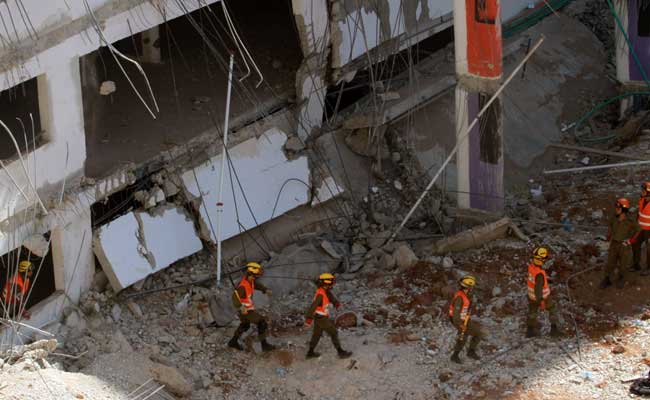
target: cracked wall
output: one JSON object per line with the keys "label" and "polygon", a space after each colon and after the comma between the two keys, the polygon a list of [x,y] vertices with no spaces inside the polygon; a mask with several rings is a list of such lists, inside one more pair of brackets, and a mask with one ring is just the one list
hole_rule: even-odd
{"label": "cracked wall", "polygon": [[412,2],[403,2],[396,0],[384,0],[375,2],[354,0],[340,0],[333,3],[330,28],[332,33],[332,68],[341,68],[381,44],[394,39],[410,39],[395,44],[391,49],[387,49],[386,54],[394,53],[436,32],[435,27],[439,25],[448,25],[453,8],[453,0],[419,0]]}

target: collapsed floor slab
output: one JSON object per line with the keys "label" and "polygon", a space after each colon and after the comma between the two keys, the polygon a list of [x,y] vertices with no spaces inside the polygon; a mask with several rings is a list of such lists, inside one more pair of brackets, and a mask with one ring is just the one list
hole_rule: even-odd
{"label": "collapsed floor slab", "polygon": [[94,234],[93,249],[112,287],[117,291],[121,290],[157,271],[164,269],[176,261],[201,250],[202,244],[194,228],[194,224],[184,211],[173,206],[167,206],[160,209],[153,215],[141,212],[134,212],[127,214],[96,230]]}
{"label": "collapsed floor slab", "polygon": [[[293,160],[288,159],[282,149],[287,139],[287,134],[275,127],[266,131],[258,138],[252,138],[227,150],[232,166],[225,171],[223,186],[223,203],[222,240],[238,235],[244,230],[257,226],[301,205],[308,203],[310,199],[310,171],[307,157],[303,156]],[[182,180],[189,195],[197,199],[195,205],[200,211],[203,239],[216,241],[215,232],[216,226],[218,181],[221,168],[221,154],[210,159],[205,163],[182,174]]]}

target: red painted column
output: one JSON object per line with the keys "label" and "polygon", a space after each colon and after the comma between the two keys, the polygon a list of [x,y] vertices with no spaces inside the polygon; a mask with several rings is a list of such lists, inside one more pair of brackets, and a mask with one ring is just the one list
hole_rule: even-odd
{"label": "red painted column", "polygon": [[456,90],[456,129],[459,146],[457,160],[458,206],[466,208],[477,208],[496,212],[503,208],[504,187],[503,182],[503,131],[502,104],[499,99],[493,103],[467,137],[463,137],[467,128],[490,97],[498,88],[502,75],[502,44],[499,0],[454,0],[454,20],[456,67],[458,82]]}

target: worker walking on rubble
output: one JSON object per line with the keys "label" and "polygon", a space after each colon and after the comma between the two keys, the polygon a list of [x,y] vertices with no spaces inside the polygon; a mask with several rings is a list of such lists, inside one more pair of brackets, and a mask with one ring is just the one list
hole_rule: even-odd
{"label": "worker walking on rubble", "polygon": [[[26,297],[30,287],[30,281],[33,271],[33,266],[30,261],[24,260],[19,263],[18,270],[5,284],[2,293],[2,301],[6,309],[2,313],[8,315],[9,318],[14,318],[20,311],[21,307],[25,307]],[[24,308],[21,316],[26,319],[30,318],[29,312]]]}
{"label": "worker walking on rubble", "polygon": [[549,252],[547,248],[543,247],[538,247],[533,252],[533,257],[532,262],[528,264],[527,292],[528,294],[528,309],[526,337],[529,338],[541,335],[538,319],[538,311],[547,311],[549,315],[549,319],[551,326],[550,334],[553,338],[562,336],[562,332],[558,328],[558,319],[556,306],[554,301],[550,297],[551,291],[548,283],[548,279],[545,266],[548,265]]}
{"label": "worker walking on rubble", "polygon": [[240,324],[231,340],[228,342],[228,346],[240,350],[244,350],[239,341],[240,336],[250,328],[251,324],[257,325],[259,338],[261,343],[262,350],[266,352],[274,350],[276,348],[266,341],[268,328],[268,324],[264,317],[258,313],[255,309],[253,301],[253,294],[256,289],[270,296],[273,293],[261,283],[256,283],[256,279],[262,276],[263,272],[262,266],[255,262],[251,262],[246,265],[246,273],[234,291],[232,297],[233,304],[239,311]]}
{"label": "worker walking on rubble", "polygon": [[631,255],[630,246],[636,243],[639,232],[639,227],[636,221],[626,218],[630,208],[630,202],[625,198],[619,198],[615,204],[615,215],[610,219],[609,224],[608,240],[610,241],[608,253],[608,258],[604,276],[600,286],[601,290],[610,287],[615,280],[618,288],[624,288],[624,270],[630,266],[631,260]]}
{"label": "worker walking on rubble", "polygon": [[[641,189],[641,195],[639,200],[637,221],[640,229],[636,242],[632,245],[633,255],[633,259],[632,270],[637,271],[642,270],[641,275],[648,275],[650,272],[650,192],[650,182],[644,182]],[[641,258],[641,246],[645,243],[646,247],[646,268],[642,269],[640,264]]]}
{"label": "worker walking on rubble", "polygon": [[455,294],[449,307],[449,317],[452,324],[458,331],[458,335],[451,358],[452,362],[463,363],[459,356],[460,352],[464,346],[468,336],[471,336],[467,356],[476,360],[481,360],[476,351],[476,349],[481,339],[485,337],[484,329],[478,321],[471,319],[471,303],[470,294],[476,283],[476,278],[471,275],[466,275],[459,282],[460,288]]}
{"label": "worker walking on rubble", "polygon": [[307,359],[319,357],[321,355],[315,351],[323,332],[327,333],[330,337],[333,344],[337,351],[340,358],[349,358],[353,353],[343,349],[340,343],[336,326],[329,317],[330,309],[332,305],[338,309],[341,305],[331,291],[335,283],[335,276],[330,273],[324,273],[319,276],[317,283],[317,289],[310,307],[306,313],[306,321],[305,326],[308,327],[314,322],[313,334],[309,343],[309,349],[306,355]]}

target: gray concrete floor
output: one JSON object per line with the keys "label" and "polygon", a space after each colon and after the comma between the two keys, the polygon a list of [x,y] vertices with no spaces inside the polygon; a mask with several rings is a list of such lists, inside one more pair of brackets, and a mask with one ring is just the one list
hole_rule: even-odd
{"label": "gray concrete floor", "polygon": [[[87,149],[86,175],[95,178],[104,177],[130,162],[140,164],[173,147],[183,145],[191,139],[208,131],[214,132],[215,124],[222,130],[226,99],[227,71],[204,46],[204,42],[187,22],[185,17],[170,22],[170,29],[184,56],[179,55],[178,47],[173,46],[169,59],[166,40],[161,40],[164,64],[143,64],[160,109],[156,119],[152,118],[137,97],[109,53],[103,48],[97,67],[98,81],[111,80],[116,83],[117,91],[111,95],[98,98],[96,88],[84,87]],[[265,82],[257,89],[253,88],[259,79],[253,74],[243,82],[234,84],[231,107],[231,127],[246,120],[254,119],[295,95],[295,73],[302,59],[299,41],[289,9],[271,7],[271,11],[260,10],[256,13],[246,13],[236,8],[230,9],[240,34],[261,69]],[[129,75],[142,95],[151,103],[143,78],[133,67],[126,67]],[[227,58],[227,52],[215,38],[215,47]],[[134,53],[130,38],[120,44]],[[200,15],[193,15],[199,21]]]}

